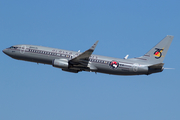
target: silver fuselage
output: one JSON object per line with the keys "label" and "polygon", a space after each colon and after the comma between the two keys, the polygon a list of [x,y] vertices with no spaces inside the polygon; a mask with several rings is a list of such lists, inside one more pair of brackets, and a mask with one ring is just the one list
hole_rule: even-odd
{"label": "silver fuselage", "polygon": [[[145,60],[140,62],[139,60],[136,61],[135,59],[131,60],[132,59],[122,59],[109,57],[97,55],[94,55],[92,54],[88,62],[88,66],[92,66],[94,67],[89,67],[89,69],[79,67],[73,68],[71,69],[78,69],[82,71],[88,71],[104,73],[108,74],[121,75],[138,75],[145,74],[147,75],[153,73],[155,72],[149,71],[149,70],[147,66],[150,64],[147,64]],[[4,53],[11,57],[15,59],[22,60],[39,63],[47,64],[52,65],[52,61],[56,59],[66,59],[67,61],[81,54],[80,52],[71,51],[67,50],[52,48],[39,46],[31,45],[15,45],[14,48],[8,48],[3,50]],[[118,62],[118,66],[112,66],[109,64],[113,61],[117,61]],[[162,72],[160,71],[155,71],[158,72]]]}

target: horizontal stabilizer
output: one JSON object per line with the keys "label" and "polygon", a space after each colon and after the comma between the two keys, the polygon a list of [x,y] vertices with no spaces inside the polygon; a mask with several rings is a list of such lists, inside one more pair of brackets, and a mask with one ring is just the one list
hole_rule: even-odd
{"label": "horizontal stabilizer", "polygon": [[130,56],[128,55],[127,55],[123,58],[126,59]]}
{"label": "horizontal stabilizer", "polygon": [[163,68],[166,69],[176,69],[174,68]]}
{"label": "horizontal stabilizer", "polygon": [[158,63],[160,64],[155,64],[147,67],[151,68],[162,68],[164,65],[164,63]]}

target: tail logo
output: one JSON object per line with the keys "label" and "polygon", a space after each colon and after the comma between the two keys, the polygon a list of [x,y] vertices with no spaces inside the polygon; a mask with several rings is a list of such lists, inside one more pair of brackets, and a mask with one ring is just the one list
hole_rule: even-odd
{"label": "tail logo", "polygon": [[158,59],[162,57],[163,57],[162,54],[162,53],[164,49],[165,48],[159,49],[160,48],[155,48],[156,51],[154,53],[155,58]]}
{"label": "tail logo", "polygon": [[109,63],[109,66],[113,69],[117,69],[119,65],[119,63],[115,61],[113,61]]}

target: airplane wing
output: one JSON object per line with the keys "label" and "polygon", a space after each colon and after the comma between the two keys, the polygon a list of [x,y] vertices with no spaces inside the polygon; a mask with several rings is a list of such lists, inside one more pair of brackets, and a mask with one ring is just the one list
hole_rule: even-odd
{"label": "airplane wing", "polygon": [[98,41],[96,41],[92,47],[84,52],[78,56],[70,60],[69,63],[74,65],[78,65],[78,64],[82,65],[86,65],[86,67],[89,60],[89,56],[90,57],[94,50],[97,45]]}

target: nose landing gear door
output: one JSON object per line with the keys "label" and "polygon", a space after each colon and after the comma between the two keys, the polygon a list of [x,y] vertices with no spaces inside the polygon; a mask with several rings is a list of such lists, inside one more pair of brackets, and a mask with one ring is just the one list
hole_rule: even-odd
{"label": "nose landing gear door", "polygon": [[24,45],[22,45],[20,51],[21,54],[24,54],[26,49],[26,46]]}

